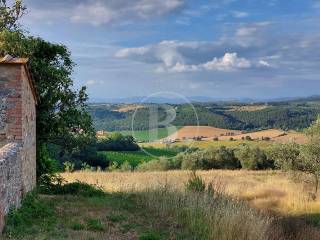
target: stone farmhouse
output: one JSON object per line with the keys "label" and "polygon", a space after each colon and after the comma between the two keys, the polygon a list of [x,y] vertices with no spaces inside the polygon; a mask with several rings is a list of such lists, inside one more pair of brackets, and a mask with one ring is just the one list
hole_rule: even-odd
{"label": "stone farmhouse", "polygon": [[36,185],[36,113],[37,95],[34,83],[31,77],[28,67],[28,59],[22,58],[14,58],[7,56],[0,60],[0,234],[4,226],[4,218],[11,208],[19,207],[22,197]]}

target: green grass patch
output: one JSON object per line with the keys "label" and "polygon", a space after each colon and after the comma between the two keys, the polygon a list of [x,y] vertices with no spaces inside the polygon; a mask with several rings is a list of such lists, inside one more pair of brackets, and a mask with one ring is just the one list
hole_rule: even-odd
{"label": "green grass patch", "polygon": [[108,152],[102,152],[102,154],[105,154],[110,161],[115,162],[120,166],[122,164],[127,161],[131,166],[135,167],[139,165],[139,164],[143,162],[147,162],[158,158],[159,157],[173,157],[177,155],[177,151],[168,149],[147,148],[144,148],[144,152],[143,150],[131,152],[116,152],[112,151]]}
{"label": "green grass patch", "polygon": [[[5,231],[1,239],[6,240],[12,239],[19,240],[34,240],[53,239],[57,240],[62,239],[96,239],[94,240],[110,239],[110,235],[116,239],[128,239],[128,236],[136,236],[142,239],[154,239],[165,240],[172,236],[176,236],[176,232],[168,232],[167,225],[160,225],[157,217],[147,211],[147,209],[140,204],[139,198],[139,194],[127,193],[106,193],[103,195],[74,194],[71,190],[72,194],[40,195],[36,193],[29,194],[24,200],[22,207],[18,210],[12,210],[7,218]],[[78,188],[86,189],[87,185],[82,186]]]}
{"label": "green grass patch", "polygon": [[87,221],[87,229],[91,231],[104,231],[105,229],[105,228],[102,222],[98,219],[90,219],[88,220]]}
{"label": "green grass patch", "polygon": [[120,132],[124,135],[130,135],[134,137],[137,141],[142,142],[150,142],[162,139],[172,134],[181,128],[182,127],[170,127],[168,128],[160,128],[149,131],[150,130],[132,131],[122,131]]}
{"label": "green grass patch", "polygon": [[119,214],[113,214],[109,216],[107,216],[108,220],[115,223],[120,222],[126,221],[127,219],[127,217],[123,215]]}

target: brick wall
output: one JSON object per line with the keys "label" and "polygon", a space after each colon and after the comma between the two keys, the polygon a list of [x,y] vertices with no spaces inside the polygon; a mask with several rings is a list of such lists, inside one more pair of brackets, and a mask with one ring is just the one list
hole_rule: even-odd
{"label": "brick wall", "polygon": [[27,69],[24,64],[0,64],[0,232],[1,232],[5,216],[10,208],[15,207],[19,207],[22,196],[29,191],[32,190],[36,183],[36,101],[33,94]]}

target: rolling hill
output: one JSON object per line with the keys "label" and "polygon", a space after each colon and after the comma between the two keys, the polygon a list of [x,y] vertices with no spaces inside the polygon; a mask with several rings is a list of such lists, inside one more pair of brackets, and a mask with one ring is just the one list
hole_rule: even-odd
{"label": "rolling hill", "polygon": [[[184,104],[168,104],[176,110],[176,117],[172,123],[175,126],[195,126],[199,123],[200,126],[208,126],[225,129],[229,129],[243,131],[255,131],[269,129],[280,129],[285,131],[292,130],[300,130],[309,126],[320,112],[320,97],[312,97],[308,98],[288,101],[248,103],[230,102],[225,102],[193,103],[194,109],[188,105]],[[88,110],[93,119],[96,130],[115,131],[127,131],[132,129],[132,122],[134,125],[134,131],[149,130],[149,118],[150,112],[148,108],[151,106],[159,108],[158,115],[160,119],[166,119],[166,109],[164,104],[156,104],[152,103],[142,104],[129,104],[92,104],[88,106]],[[195,116],[193,109],[197,112],[198,118],[198,122]],[[164,126],[157,126],[160,128]]]}

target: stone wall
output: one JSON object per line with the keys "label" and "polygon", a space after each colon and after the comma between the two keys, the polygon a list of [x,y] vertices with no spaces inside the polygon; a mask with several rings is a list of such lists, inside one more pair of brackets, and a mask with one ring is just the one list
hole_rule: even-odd
{"label": "stone wall", "polygon": [[21,158],[20,153],[21,149],[21,145],[17,143],[9,143],[0,149],[0,230],[3,229],[4,223],[4,217],[9,211],[11,207],[19,207],[22,195],[21,186],[22,175],[21,168]]}
{"label": "stone wall", "polygon": [[3,227],[4,217],[8,212],[10,208],[19,207],[21,199],[28,191],[32,190],[36,183],[36,101],[27,68],[24,64],[0,64],[0,233]]}

